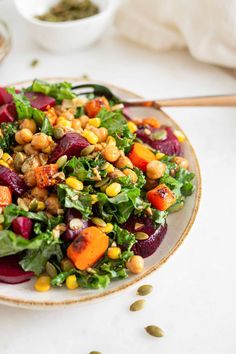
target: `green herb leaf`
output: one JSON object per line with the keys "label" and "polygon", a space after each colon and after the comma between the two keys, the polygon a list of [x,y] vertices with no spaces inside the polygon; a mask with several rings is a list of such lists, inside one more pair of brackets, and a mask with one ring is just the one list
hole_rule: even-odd
{"label": "green herb leaf", "polygon": [[76,96],[71,89],[72,88],[72,84],[68,82],[64,82],[56,83],[51,84],[37,79],[35,81],[34,79],[32,86],[31,86],[26,90],[29,91],[43,93],[43,94],[56,98],[57,102],[61,102],[64,99],[72,99],[76,97]]}
{"label": "green herb leaf", "polygon": [[16,122],[12,123],[1,123],[0,127],[1,129],[2,135],[0,138],[0,148],[5,152],[11,152],[11,147],[15,142],[15,133],[17,132],[18,128],[18,123]]}
{"label": "green herb leaf", "polygon": [[43,133],[49,136],[52,136],[53,134],[53,128],[48,118],[45,116],[42,124],[41,131]]}

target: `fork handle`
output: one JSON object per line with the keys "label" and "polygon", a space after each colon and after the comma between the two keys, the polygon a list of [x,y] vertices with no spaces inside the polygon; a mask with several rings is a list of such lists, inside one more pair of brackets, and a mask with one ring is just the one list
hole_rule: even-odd
{"label": "fork handle", "polygon": [[152,101],[136,99],[137,100],[128,100],[125,102],[125,106],[137,106],[156,107],[158,108],[163,107],[185,107],[190,106],[188,107],[203,106],[236,106],[236,95],[219,95],[217,96],[210,96],[194,97],[178,98],[168,99],[164,99],[152,100]]}

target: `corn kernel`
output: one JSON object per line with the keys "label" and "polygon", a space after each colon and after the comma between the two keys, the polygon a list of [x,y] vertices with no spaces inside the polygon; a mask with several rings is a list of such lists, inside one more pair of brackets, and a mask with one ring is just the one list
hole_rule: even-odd
{"label": "corn kernel", "polygon": [[110,136],[108,136],[106,140],[107,145],[112,145],[116,146],[116,141],[114,137]]}
{"label": "corn kernel", "polygon": [[177,130],[176,131],[175,129],[174,134],[177,138],[180,143],[185,141],[185,139],[186,139],[184,135],[181,131]]}
{"label": "corn kernel", "polygon": [[116,260],[117,258],[118,260],[121,254],[121,249],[118,247],[111,247],[109,248],[108,249],[107,256],[111,259]]}
{"label": "corn kernel", "polygon": [[98,198],[96,194],[92,194],[94,195],[91,195],[92,200],[92,204],[95,204],[98,200]]}
{"label": "corn kernel", "polygon": [[4,166],[5,167],[9,168],[9,167],[8,163],[4,161],[1,159],[0,161],[0,165]]}
{"label": "corn kernel", "polygon": [[129,129],[131,133],[135,133],[137,130],[138,129],[136,124],[135,123],[130,121],[130,122],[127,123],[128,129]]}
{"label": "corn kernel", "polygon": [[105,169],[107,173],[110,173],[114,172],[115,168],[112,164],[110,164],[105,168],[107,169]]}
{"label": "corn kernel", "polygon": [[91,131],[90,131],[86,129],[85,129],[82,135],[85,139],[86,138],[89,143],[93,145],[97,144],[98,140],[99,140],[98,136]]}
{"label": "corn kernel", "polygon": [[157,152],[156,155],[155,155],[157,160],[160,160],[163,156],[164,158],[165,154],[160,152]]}
{"label": "corn kernel", "polygon": [[105,233],[110,233],[113,229],[113,225],[111,223],[107,223],[106,226],[107,227],[100,227],[100,230]]}
{"label": "corn kernel", "polygon": [[66,279],[66,286],[69,290],[73,290],[77,288],[78,288],[79,285],[77,279],[75,275],[69,275]]}
{"label": "corn kernel", "polygon": [[71,121],[69,121],[62,117],[60,117],[57,119],[57,123],[56,125],[58,126],[67,127],[71,128],[72,124]]}
{"label": "corn kernel", "polygon": [[13,162],[13,158],[7,153],[3,153],[2,158],[2,160],[9,164],[12,164]]}
{"label": "corn kernel", "polygon": [[40,201],[37,201],[37,211],[41,211],[45,209],[45,207],[46,207],[44,202]]}
{"label": "corn kernel", "polygon": [[79,191],[83,190],[83,183],[80,181],[75,177],[71,176],[72,177],[68,177],[65,181],[68,186],[74,189]]}
{"label": "corn kernel", "polygon": [[99,118],[91,118],[93,119],[89,119],[88,124],[89,124],[97,128],[100,127],[101,123],[101,119]]}
{"label": "corn kernel", "polygon": [[121,189],[121,185],[119,183],[115,182],[111,184],[106,188],[106,190],[105,191],[107,195],[107,196],[111,197],[115,197],[116,196],[120,193]]}
{"label": "corn kernel", "polygon": [[37,291],[41,292],[45,292],[49,290],[50,288],[50,277],[48,276],[40,276],[36,281],[34,286]]}

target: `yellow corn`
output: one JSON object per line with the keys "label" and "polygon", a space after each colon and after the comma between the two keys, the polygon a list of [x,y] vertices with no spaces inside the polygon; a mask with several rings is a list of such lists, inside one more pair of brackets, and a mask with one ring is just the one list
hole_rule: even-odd
{"label": "yellow corn", "polygon": [[109,248],[108,249],[107,256],[111,259],[116,260],[117,258],[118,260],[121,254],[121,249],[118,247],[111,247]]}
{"label": "yellow corn", "polygon": [[72,177],[68,177],[65,181],[68,186],[74,189],[79,191],[83,190],[83,183],[80,181],[75,177],[71,176]]}
{"label": "yellow corn", "polygon": [[107,227],[100,227],[100,230],[105,233],[110,233],[113,229],[113,225],[111,223],[107,223],[106,226]]}
{"label": "yellow corn", "polygon": [[121,185],[119,183],[115,182],[111,184],[106,188],[106,190],[105,191],[107,195],[107,196],[111,197],[115,197],[116,196],[120,193],[121,189]]}
{"label": "yellow corn", "polygon": [[67,120],[68,119],[62,118],[64,117],[59,117],[57,120],[57,126],[68,127],[70,128],[72,126],[72,122]]}
{"label": "yellow corn", "polygon": [[40,276],[36,281],[34,286],[37,291],[41,292],[45,292],[49,290],[50,288],[50,277],[48,276]]}
{"label": "yellow corn", "polygon": [[83,135],[84,139],[85,137],[89,143],[93,145],[97,144],[97,143],[99,139],[97,135],[91,131],[90,131],[86,129],[85,129],[82,135]]}
{"label": "yellow corn", "polygon": [[166,155],[160,152],[157,152],[156,155],[156,159],[159,160],[164,156]]}
{"label": "yellow corn", "polygon": [[78,283],[75,275],[69,275],[66,279],[66,286],[69,290],[73,290],[77,288],[78,288],[79,284]]}
{"label": "yellow corn", "polygon": [[186,138],[185,138],[184,134],[180,131],[179,130],[175,130],[174,133],[174,134],[177,138],[179,142],[184,142]]}
{"label": "yellow corn", "polygon": [[95,204],[98,200],[98,198],[96,194],[92,194],[94,195],[91,195],[92,200],[92,204]]}
{"label": "yellow corn", "polygon": [[40,201],[37,201],[37,211],[41,211],[45,209],[45,207],[46,207],[44,202]]}
{"label": "yellow corn", "polygon": [[107,169],[105,169],[107,173],[110,173],[114,172],[115,168],[112,164],[110,164],[105,168]]}
{"label": "yellow corn", "polygon": [[138,129],[136,124],[135,123],[130,121],[130,122],[127,123],[128,129],[129,129],[131,133],[135,133],[137,130]]}
{"label": "yellow corn", "polygon": [[13,158],[7,153],[3,153],[2,158],[2,160],[9,164],[12,164],[13,162]]}
{"label": "yellow corn", "polygon": [[101,123],[101,119],[99,118],[91,118],[93,119],[89,119],[88,124],[89,124],[97,128],[100,127]]}
{"label": "yellow corn", "polygon": [[8,163],[1,159],[0,161],[0,165],[4,166],[5,167],[9,168],[9,167]]}
{"label": "yellow corn", "polygon": [[107,145],[114,145],[115,146],[116,145],[116,141],[114,137],[110,136],[108,136],[106,140]]}

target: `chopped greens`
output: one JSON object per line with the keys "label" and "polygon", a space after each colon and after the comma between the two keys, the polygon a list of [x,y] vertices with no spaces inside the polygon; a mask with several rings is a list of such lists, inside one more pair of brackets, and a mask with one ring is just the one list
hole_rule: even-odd
{"label": "chopped greens", "polygon": [[0,148],[5,152],[11,152],[11,148],[12,146],[15,142],[15,133],[17,132],[18,128],[18,123],[16,122],[12,122],[14,123],[1,123],[0,127],[2,135],[1,137],[0,135]]}
{"label": "chopped greens", "polygon": [[49,96],[53,97],[58,101],[56,102],[60,102],[64,99],[72,99],[76,97],[76,96],[71,89],[72,88],[72,84],[68,82],[54,83],[49,83],[36,79],[35,78],[32,85],[26,90],[28,91],[42,93]]}

